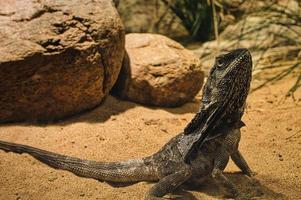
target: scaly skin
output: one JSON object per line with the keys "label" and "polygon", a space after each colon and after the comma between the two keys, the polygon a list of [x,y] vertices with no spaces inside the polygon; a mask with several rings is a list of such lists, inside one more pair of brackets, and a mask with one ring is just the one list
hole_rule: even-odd
{"label": "scaly skin", "polygon": [[193,142],[189,144],[190,146],[185,154],[185,162],[189,163],[193,157],[194,152],[199,148],[207,141],[211,140],[223,134],[227,134],[227,131],[219,131],[220,129],[231,128],[239,128],[245,124],[241,120],[244,110],[246,99],[250,88],[250,84],[252,76],[252,58],[250,52],[246,49],[236,49],[229,53],[218,56],[215,63],[210,72],[210,74],[203,90],[202,103],[199,111],[188,125],[187,125],[183,132],[187,135],[191,134],[195,138]]}
{"label": "scaly skin", "polygon": [[[212,177],[223,185],[227,193],[233,196],[237,196],[238,192],[233,183],[226,178],[222,173],[226,166],[230,157],[246,176],[250,176],[255,175],[248,166],[245,160],[238,149],[240,138],[240,128],[242,125],[241,118],[249,85],[250,79],[247,74],[246,84],[242,80],[245,78],[226,76],[229,72],[236,71],[234,74],[238,76],[245,77],[245,70],[250,71],[251,60],[249,52],[245,48],[228,53],[234,58],[228,61],[226,66],[217,70],[213,67],[205,87],[200,111],[186,128],[185,133],[181,133],[173,138],[156,153],[148,157],[143,158],[111,163],[92,161],[66,156],[24,145],[0,141],[0,149],[17,153],[27,153],[44,163],[52,167],[59,169],[67,170],[79,176],[96,179],[101,181],[120,182],[159,181],[147,192],[146,199],[158,199],[171,192],[183,183]],[[238,90],[232,87],[225,87],[224,83],[219,85],[225,78],[227,82],[241,80],[243,86],[238,86]],[[245,89],[244,93],[236,94],[232,94],[242,91],[244,86]],[[248,57],[240,62],[241,57]],[[223,98],[227,103],[221,103]],[[219,90],[228,90],[230,94],[225,91]],[[244,68],[244,70],[239,71],[240,68]],[[228,66],[232,66],[229,71]]]}

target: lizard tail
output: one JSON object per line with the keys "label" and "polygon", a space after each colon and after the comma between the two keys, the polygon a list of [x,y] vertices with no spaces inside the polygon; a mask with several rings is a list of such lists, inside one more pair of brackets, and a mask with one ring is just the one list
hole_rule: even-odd
{"label": "lizard tail", "polygon": [[150,157],[143,158],[137,159],[132,159],[127,161],[115,162],[100,162],[80,159],[78,158],[62,155],[40,149],[24,145],[0,141],[0,149],[1,149],[7,152],[13,152],[21,154],[26,152],[38,160],[54,168],[59,169],[66,170],[71,172],[79,176],[84,177],[96,179],[101,181],[118,182],[126,182],[149,181],[154,181],[158,179],[155,175],[156,174],[153,170],[151,166]]}

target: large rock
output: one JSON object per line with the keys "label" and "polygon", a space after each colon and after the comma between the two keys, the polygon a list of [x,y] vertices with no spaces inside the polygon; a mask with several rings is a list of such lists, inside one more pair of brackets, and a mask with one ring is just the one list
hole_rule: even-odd
{"label": "large rock", "polygon": [[111,0],[74,0],[70,1],[52,0],[8,0],[0,2],[0,121],[33,120],[47,120],[56,119],[91,108],[99,104],[114,84],[118,76],[120,70],[124,52],[124,28]]}
{"label": "large rock", "polygon": [[122,98],[134,101],[140,103],[150,105],[171,107],[180,105],[193,99],[194,97],[202,87],[204,77],[201,68],[199,60],[195,55],[176,42],[168,38],[161,35],[151,34],[128,34],[126,37],[126,50],[128,54],[125,58],[120,76],[114,88],[114,94]]}

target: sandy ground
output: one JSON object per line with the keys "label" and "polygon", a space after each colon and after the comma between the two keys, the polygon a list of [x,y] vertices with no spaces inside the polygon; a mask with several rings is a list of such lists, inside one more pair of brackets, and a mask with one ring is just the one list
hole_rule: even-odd
{"label": "sandy ground", "polygon": [[[193,101],[181,107],[172,109],[144,107],[130,102],[121,101],[109,96],[102,105],[92,111],[55,124],[45,125],[15,124],[8,124],[0,126],[0,140],[8,141],[30,145],[55,152],[88,159],[106,161],[122,160],[149,155],[156,151],[172,137],[182,130],[198,109],[199,105],[198,97]],[[249,95],[247,109],[243,119],[247,125],[242,130],[242,140],[240,144],[240,149],[248,161],[253,170],[259,174],[255,177],[259,182],[255,185],[239,173],[238,169],[231,161],[226,169],[226,175],[238,186],[239,190],[247,194],[254,199],[301,199],[301,193],[301,88],[295,93],[295,101],[290,97],[285,99],[284,94],[295,81],[291,78],[263,88]],[[143,199],[144,194],[154,184],[143,182],[124,187],[115,187],[103,182],[91,179],[81,178],[65,171],[53,169],[43,164],[26,154],[22,155],[0,151],[0,200],[15,200],[86,199]],[[177,197],[172,196],[166,198],[191,200],[198,199],[223,199],[223,192],[212,182],[208,182],[203,185],[193,187],[183,186],[174,193]]]}

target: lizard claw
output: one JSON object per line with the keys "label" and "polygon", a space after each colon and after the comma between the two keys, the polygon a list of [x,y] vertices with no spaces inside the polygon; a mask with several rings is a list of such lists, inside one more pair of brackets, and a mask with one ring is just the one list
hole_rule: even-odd
{"label": "lizard claw", "polygon": [[251,171],[247,171],[242,173],[251,178],[256,176],[258,174],[255,172]]}
{"label": "lizard claw", "polygon": [[257,174],[258,173],[252,171],[248,173],[248,176],[251,177],[255,177]]}
{"label": "lizard claw", "polygon": [[253,186],[257,185],[259,182],[259,181],[255,179],[255,176],[258,174],[255,172],[249,171],[251,172],[245,173],[245,174],[248,179]]}

